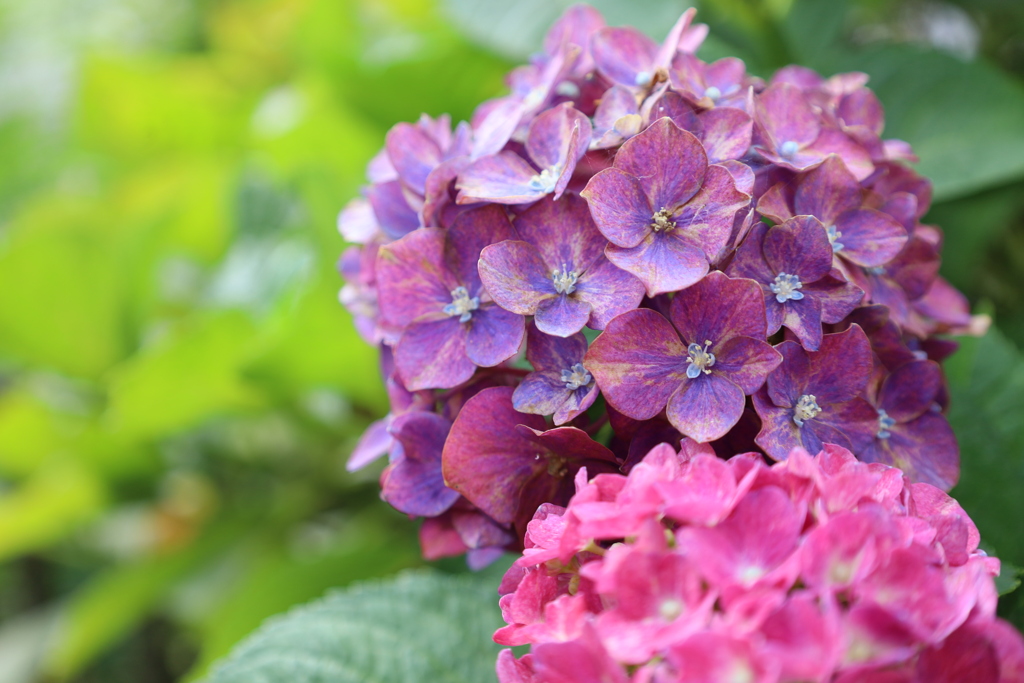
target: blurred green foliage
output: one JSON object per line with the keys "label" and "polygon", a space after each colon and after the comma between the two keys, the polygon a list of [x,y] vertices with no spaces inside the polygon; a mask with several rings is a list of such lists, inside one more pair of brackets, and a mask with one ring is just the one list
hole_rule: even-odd
{"label": "blurred green foliage", "polygon": [[[467,118],[478,101],[502,92],[504,71],[532,51],[565,0],[500,3],[470,0],[0,0],[0,601],[0,683],[195,680],[267,616],[340,585],[419,564],[413,525],[377,501],[375,472],[347,475],[343,461],[363,428],[387,408],[373,350],[359,339],[338,302],[336,213],[361,185],[364,167],[392,123],[427,113]],[[869,72],[888,113],[888,132],[913,142],[936,185],[938,199],[928,218],[946,230],[944,274],[995,316],[1001,334],[971,343],[952,363],[953,420],[964,442],[963,500],[994,549],[1021,566],[1024,550],[1016,493],[1024,483],[1024,363],[1017,348],[1024,338],[1024,11],[1011,3],[859,0],[705,0],[699,17],[713,28],[703,56],[739,55],[761,76],[793,60],[828,73],[851,68]],[[662,0],[596,1],[613,23],[635,23],[660,39],[685,3]],[[1017,590],[1006,603],[1008,614],[1024,613]]]}

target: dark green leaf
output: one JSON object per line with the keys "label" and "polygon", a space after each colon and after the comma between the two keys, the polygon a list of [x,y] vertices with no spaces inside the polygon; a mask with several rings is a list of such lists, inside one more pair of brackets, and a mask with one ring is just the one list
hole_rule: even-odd
{"label": "dark green leaf", "polygon": [[1024,363],[1017,348],[994,328],[984,338],[961,338],[962,347],[946,364],[952,396],[949,418],[961,444],[961,480],[952,492],[977,524],[985,541],[997,550],[1001,558],[1018,565],[1024,564],[1024,496],[1020,495],[1024,487]]}
{"label": "dark green leaf", "polygon": [[494,665],[499,647],[490,640],[494,629],[502,624],[497,606],[496,579],[489,575],[444,575],[433,571],[406,572],[392,580],[359,584],[270,621],[240,646],[211,676],[208,683],[384,683],[482,683],[495,680]]}

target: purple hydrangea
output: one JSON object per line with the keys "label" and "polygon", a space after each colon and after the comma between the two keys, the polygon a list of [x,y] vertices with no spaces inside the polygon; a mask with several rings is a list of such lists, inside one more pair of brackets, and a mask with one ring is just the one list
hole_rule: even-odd
{"label": "purple hydrangea", "polygon": [[[795,447],[814,452],[837,444],[868,463],[897,465],[913,480],[950,488],[959,475],[956,443],[943,414],[950,402],[940,365],[956,346],[940,334],[981,332],[986,319],[970,315],[968,301],[939,275],[941,231],[920,222],[931,204],[931,184],[906,164],[914,154],[904,141],[883,139],[884,111],[861,73],[822,76],[795,65],[761,80],[734,57],[707,63],[695,55],[708,30],[687,10],[660,45],[632,28],[611,28],[592,7],[570,7],[550,30],[534,59],[508,74],[509,93],[480,104],[468,123],[428,117],[395,127],[367,169],[368,185],[338,219],[348,246],[338,267],[347,281],[341,297],[367,341],[381,346],[392,407],[359,442],[349,467],[365,466],[387,452],[382,496],[399,510],[425,518],[420,534],[425,557],[466,553],[475,567],[494,559],[504,548],[519,549],[537,507],[567,502],[577,473],[631,473],[659,443],[692,450],[708,460],[747,451],[745,458],[784,459]],[[580,662],[593,663],[592,638],[576,640]],[[805,601],[797,600],[788,619],[806,615]]]}

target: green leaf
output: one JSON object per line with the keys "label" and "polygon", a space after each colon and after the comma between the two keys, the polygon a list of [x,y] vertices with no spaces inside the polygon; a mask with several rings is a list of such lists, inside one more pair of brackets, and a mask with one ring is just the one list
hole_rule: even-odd
{"label": "green leaf", "polygon": [[241,369],[246,360],[255,331],[250,318],[239,312],[227,312],[183,325],[113,370],[110,385],[110,404],[107,419],[110,426],[124,435],[139,439],[160,437],[200,424],[206,419],[258,406],[262,398],[241,378]]}
{"label": "green leaf", "polygon": [[1008,562],[1002,562],[1000,574],[995,580],[997,590],[999,595],[1003,596],[1013,592],[1021,585],[1022,571],[1019,567]]}
{"label": "green leaf", "polygon": [[495,680],[494,666],[499,647],[490,639],[494,629],[502,625],[497,603],[496,578],[489,575],[448,575],[427,571],[406,572],[391,580],[360,584],[271,620],[240,646],[208,679],[209,683],[422,683],[482,683]]}
{"label": "green leaf", "polygon": [[[229,653],[234,646],[257,628],[266,618],[322,595],[324,591],[354,582],[387,575],[422,563],[412,523],[396,523],[397,514],[379,514],[376,505],[372,512],[351,520],[329,547],[322,550],[297,552],[295,539],[277,539],[276,543],[264,538],[257,548],[249,547],[232,559],[239,572],[227,573],[221,567],[217,580],[227,579],[227,584],[212,582],[206,588],[208,597],[204,602],[216,602],[215,607],[201,619],[197,629],[202,645],[200,656],[187,677],[192,681],[207,673],[212,664]],[[281,547],[284,540],[291,541],[292,548]]]}
{"label": "green leaf", "polygon": [[982,338],[961,338],[962,348],[945,363],[951,391],[950,422],[959,440],[961,452],[961,479],[952,494],[962,505],[978,526],[985,542],[995,548],[1001,558],[1017,565],[1024,565],[1024,529],[1020,522],[1024,517],[1024,422],[1024,362],[1017,348],[995,328]]}
{"label": "green leaf", "polygon": [[0,561],[25,553],[39,550],[66,538],[94,519],[106,506],[107,492],[103,482],[92,473],[71,462],[63,462],[39,471],[12,492],[0,495]]}

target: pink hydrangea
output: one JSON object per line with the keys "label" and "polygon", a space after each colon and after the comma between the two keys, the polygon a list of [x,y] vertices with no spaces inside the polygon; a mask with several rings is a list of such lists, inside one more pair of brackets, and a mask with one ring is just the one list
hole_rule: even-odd
{"label": "pink hydrangea", "polygon": [[1024,639],[994,615],[999,561],[978,549],[979,531],[957,502],[931,484],[911,483],[898,468],[861,462],[843,448],[827,445],[816,457],[799,448],[771,467],[759,456],[748,452],[722,461],[705,446],[686,441],[679,453],[667,444],[658,445],[626,475],[601,474],[588,481],[585,469],[576,476],[576,492],[566,507],[542,505],[526,529],[525,550],[502,580],[500,605],[507,625],[495,633],[496,642],[508,646],[532,645],[530,653],[517,660],[510,649],[502,652],[497,667],[500,683],[794,683],[807,681],[845,683],[941,683],[963,681],[1002,683],[1021,681]]}

